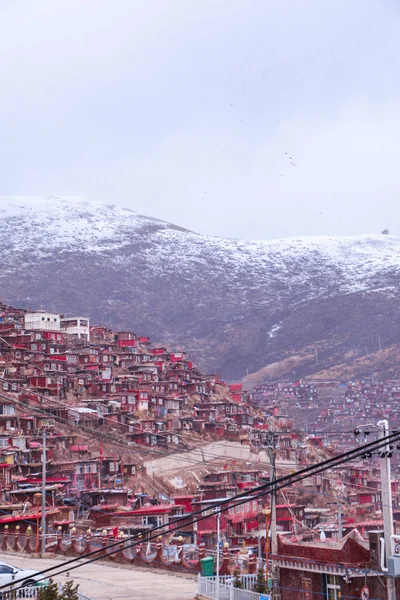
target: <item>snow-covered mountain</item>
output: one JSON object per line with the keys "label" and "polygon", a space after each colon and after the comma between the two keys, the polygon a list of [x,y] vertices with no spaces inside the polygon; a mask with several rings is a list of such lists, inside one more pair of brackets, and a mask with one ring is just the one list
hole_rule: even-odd
{"label": "snow-covered mountain", "polygon": [[156,341],[187,347],[203,368],[221,371],[226,378],[238,378],[247,371],[257,370],[270,361],[279,361],[292,353],[301,352],[318,342],[322,350],[320,360],[338,360],[349,350],[360,352],[373,347],[379,334],[386,345],[395,341],[400,320],[397,296],[400,280],[400,238],[385,235],[297,238],[268,241],[246,241],[202,236],[168,223],[140,215],[126,208],[100,204],[76,197],[0,197],[0,299],[35,308],[44,307],[71,314],[78,313],[90,316],[93,322],[102,322],[148,334]]}

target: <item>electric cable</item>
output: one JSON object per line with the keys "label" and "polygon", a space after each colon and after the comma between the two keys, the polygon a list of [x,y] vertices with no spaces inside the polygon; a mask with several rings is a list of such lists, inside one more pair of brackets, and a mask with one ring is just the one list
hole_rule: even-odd
{"label": "electric cable", "polygon": [[[400,440],[400,433],[389,435],[326,460],[309,466],[292,475],[283,476],[273,481],[254,488],[251,494],[247,491],[230,498],[218,502],[212,508],[215,515],[245,503],[251,500],[255,500],[274,491],[275,492],[308,477],[312,474],[317,474],[326,470],[346,463],[364,454],[366,450],[379,449],[387,446],[390,441]],[[128,537],[124,542],[118,541],[101,548],[65,562],[55,567],[49,567],[41,571],[36,575],[43,575],[61,567],[70,565],[87,557],[91,559],[75,566],[67,568],[54,574],[56,576],[79,567],[96,561],[126,549],[142,544],[139,535]],[[153,529],[150,536],[147,536],[146,543],[180,529],[183,521],[186,526],[201,521],[209,517],[210,508],[204,508],[174,521],[175,526],[165,525],[158,526]],[[10,584],[0,586],[0,590],[10,586]],[[126,542],[136,540],[127,546]],[[30,578],[29,577],[19,580],[22,582]],[[159,533],[167,527],[169,530]],[[98,557],[90,558],[98,553]],[[124,547],[120,548],[123,542]],[[204,511],[208,514],[203,515]]]}

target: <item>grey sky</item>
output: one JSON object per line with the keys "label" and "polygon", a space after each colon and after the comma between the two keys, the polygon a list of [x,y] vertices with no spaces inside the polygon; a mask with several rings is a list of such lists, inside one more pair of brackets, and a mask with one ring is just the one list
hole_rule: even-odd
{"label": "grey sky", "polygon": [[94,200],[117,203],[205,234],[264,239],[296,235],[370,233],[386,228],[400,235],[400,34],[400,8],[397,0],[57,0],[0,0],[0,193],[28,195],[84,195]]}

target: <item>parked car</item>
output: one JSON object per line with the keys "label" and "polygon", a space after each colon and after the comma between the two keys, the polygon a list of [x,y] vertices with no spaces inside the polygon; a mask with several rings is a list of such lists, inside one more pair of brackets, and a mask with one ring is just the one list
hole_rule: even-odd
{"label": "parked car", "polygon": [[18,583],[19,581],[24,580],[19,587],[42,585],[47,584],[46,580],[42,580],[42,575],[38,574],[39,572],[35,570],[21,568],[10,565],[0,560],[0,586],[8,584]]}

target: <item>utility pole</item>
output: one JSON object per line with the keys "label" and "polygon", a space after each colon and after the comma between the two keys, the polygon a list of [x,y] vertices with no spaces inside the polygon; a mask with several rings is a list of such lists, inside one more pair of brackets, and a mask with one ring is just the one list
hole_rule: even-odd
{"label": "utility pole", "polygon": [[216,514],[217,522],[217,543],[216,566],[216,574],[217,578],[216,595],[216,600],[219,600],[220,594],[220,523],[221,513],[219,508],[217,508],[217,516]]}
{"label": "utility pole", "polygon": [[337,514],[338,530],[338,534],[337,539],[340,540],[343,538],[343,531],[342,518],[341,503],[339,498],[338,497],[336,503],[332,502],[329,502],[328,505],[336,505],[337,507]]}
{"label": "utility pole", "polygon": [[46,431],[45,427],[43,431],[42,452],[42,486],[41,509],[41,527],[42,531],[41,546],[41,552],[43,556],[46,551]]}
{"label": "utility pole", "polygon": [[382,349],[381,342],[381,336],[379,333],[378,335],[379,351],[383,350]]}
{"label": "utility pole", "polygon": [[[277,541],[276,518],[276,492],[275,487],[273,484],[272,488],[271,499],[271,519],[270,523],[271,541],[271,553],[276,555],[277,549]],[[276,479],[276,448],[272,448],[270,453],[272,470],[271,473],[271,482],[274,484]]]}
{"label": "utility pole", "polygon": [[[267,450],[271,466],[271,471],[270,482],[272,483],[270,496],[271,498],[271,507],[269,517],[268,527],[270,540],[268,544],[268,536],[266,543],[266,567],[268,571],[268,557],[269,553],[274,555],[277,554],[277,537],[276,514],[276,491],[275,487],[276,475],[276,454],[279,442],[278,433],[268,430],[262,438],[255,439],[251,430],[249,434],[249,439],[250,445],[256,448]],[[279,573],[275,561],[272,561],[272,577],[274,584],[272,595],[275,600],[279,600],[280,596],[279,585]]]}
{"label": "utility pole", "polygon": [[100,444],[100,455],[98,467],[98,484],[99,492],[101,492],[102,488],[102,481],[103,461],[103,445],[101,441]]}
{"label": "utility pole", "polygon": [[341,503],[340,499],[338,499],[337,504],[338,524],[338,540],[341,540],[343,537],[342,516],[341,507]]}
{"label": "utility pole", "polygon": [[[266,448],[267,448],[271,464],[271,479],[272,484],[271,497],[270,528],[270,550],[271,554],[276,555],[277,551],[276,504],[276,491],[275,487],[276,475],[276,456],[278,441],[277,435],[273,432],[268,432],[266,439]],[[272,597],[276,600],[280,599],[279,584],[279,574],[274,560],[272,563],[272,574],[273,584]],[[268,566],[268,555],[266,558]]]}
{"label": "utility pole", "polygon": [[[385,556],[381,558],[382,570],[387,571],[387,567],[383,566],[384,562],[388,563],[388,559],[392,553],[391,542],[394,531],[393,522],[393,512],[391,482],[391,470],[390,459],[392,455],[390,444],[387,440],[386,443],[379,449],[381,480],[382,510],[384,529],[384,538],[380,538],[384,543]],[[378,432],[378,440],[385,440],[389,434],[389,426],[387,418],[377,422]],[[396,595],[395,578],[386,575],[387,589],[387,600],[396,600]],[[376,427],[375,425],[370,424],[358,426],[353,433],[357,436],[364,432],[364,435],[369,434],[370,427]],[[372,453],[366,453],[365,457],[372,456]]]}
{"label": "utility pole", "polygon": [[[382,509],[384,525],[384,537],[385,543],[386,565],[391,553],[391,537],[394,533],[393,520],[392,498],[391,481],[391,474],[390,457],[391,455],[389,443],[379,450],[380,458],[381,483],[382,495]],[[387,584],[387,596],[388,600],[396,600],[395,578],[389,576],[386,578]],[[379,431],[378,434],[379,439],[383,439],[389,435],[389,427],[387,419],[378,422]]]}

